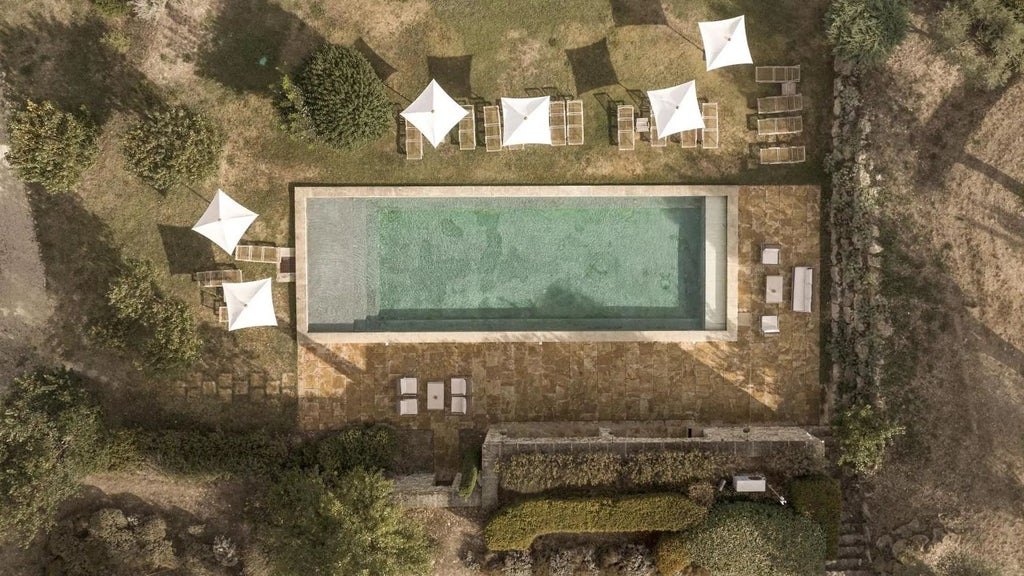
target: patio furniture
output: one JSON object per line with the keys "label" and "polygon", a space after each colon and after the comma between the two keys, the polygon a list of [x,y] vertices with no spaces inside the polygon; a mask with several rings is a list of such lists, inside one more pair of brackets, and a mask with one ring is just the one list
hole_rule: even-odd
{"label": "patio furniture", "polygon": [[399,415],[404,416],[413,416],[418,414],[418,399],[413,397],[414,398],[403,398],[399,400]]}
{"label": "patio furniture", "polygon": [[651,129],[651,125],[648,117],[642,116],[637,118],[636,117],[635,131],[639,134],[646,134],[650,133]]}
{"label": "patio furniture", "polygon": [[444,383],[441,381],[431,381],[427,383],[427,410],[429,411],[444,410]]}
{"label": "patio furniture", "polygon": [[564,100],[560,100],[552,99],[550,104],[549,113],[549,120],[552,146],[564,146],[567,142],[567,131],[566,104]]}
{"label": "patio furniture", "polygon": [[755,68],[755,81],[758,83],[773,83],[796,82],[800,82],[800,65],[793,66],[759,66]]}
{"label": "patio furniture", "polygon": [[459,122],[458,129],[459,146],[460,150],[475,150],[477,146],[476,133],[476,120],[475,109],[473,105],[463,105],[462,107],[467,111],[467,115]]}
{"label": "patio furniture", "polygon": [[483,107],[484,126],[485,138],[485,148],[487,152],[496,152],[502,150],[502,141],[499,106],[494,105]]}
{"label": "patio furniture", "polygon": [[631,105],[619,105],[617,109],[617,136],[618,150],[623,151],[631,151],[635,149],[635,126],[634,107]]}
{"label": "patio furniture", "polygon": [[798,94],[784,95],[758,98],[757,103],[758,114],[771,114],[802,111],[802,95]]}
{"label": "patio furniture", "polygon": [[760,319],[760,329],[762,334],[767,335],[780,333],[779,318],[777,315],[763,315]]}
{"label": "patio furniture", "polygon": [[403,119],[405,126],[405,151],[407,160],[420,160],[423,156],[423,136],[419,129]]}
{"label": "patio furniture", "polygon": [[807,267],[795,267],[793,279],[793,310],[797,312],[804,312],[808,313],[812,311],[813,281],[813,268]]}
{"label": "patio furniture", "polygon": [[782,147],[772,147],[760,149],[760,163],[765,165],[778,164],[787,164],[805,162],[805,150],[804,146],[784,146]]}
{"label": "patio furniture", "polygon": [[229,317],[227,307],[226,305],[222,305],[217,308],[218,319],[218,323],[227,325]]}
{"label": "patio furniture", "polygon": [[451,378],[450,384],[451,388],[451,394],[454,396],[468,396],[468,379],[460,377]]}
{"label": "patio furniture", "polygon": [[788,116],[786,117],[777,117],[761,119],[757,119],[757,130],[758,136],[771,136],[787,134],[797,134],[802,132],[802,116]]}
{"label": "patio furniture", "polygon": [[466,397],[458,396],[452,396],[451,401],[451,413],[453,414],[466,415],[468,408],[468,400]]}
{"label": "patio furniture", "polygon": [[236,261],[263,263],[278,263],[277,246],[249,245],[240,245],[235,246],[234,257]]}
{"label": "patio furniture", "polygon": [[242,271],[238,269],[222,269],[218,270],[196,272],[193,277],[198,283],[200,288],[215,288],[220,287],[226,282],[242,282]]}
{"label": "patio furniture", "polygon": [[701,143],[702,149],[717,149],[719,146],[719,112],[717,103],[704,103],[702,106],[702,113],[705,127],[702,131]]}
{"label": "patio furniture", "polygon": [[781,249],[781,245],[777,244],[763,244],[761,247],[761,264],[766,265],[777,265],[780,263]]}
{"label": "patio furniture", "polygon": [[295,273],[296,267],[295,248],[289,247],[277,248],[277,275],[275,280],[280,283],[284,283],[295,282]]}
{"label": "patio furniture", "polygon": [[584,144],[584,128],[583,105],[582,100],[568,100],[566,104],[567,140],[567,145],[580,145]]}
{"label": "patio furniture", "polygon": [[768,275],[766,278],[766,285],[765,300],[766,304],[781,304],[783,301],[783,276],[779,275]]}
{"label": "patio furniture", "polygon": [[651,127],[650,134],[650,141],[652,147],[667,147],[668,137],[661,137],[658,133],[656,123],[651,120],[649,122]]}
{"label": "patio furniture", "polygon": [[700,129],[694,129],[690,130],[685,130],[679,133],[681,148],[692,149],[697,148]]}
{"label": "patio furniture", "polygon": [[785,82],[781,84],[781,94],[785,96],[791,96],[797,94],[797,82]]}
{"label": "patio furniture", "polygon": [[418,380],[414,377],[404,377],[399,380],[399,396],[416,396],[418,393]]}

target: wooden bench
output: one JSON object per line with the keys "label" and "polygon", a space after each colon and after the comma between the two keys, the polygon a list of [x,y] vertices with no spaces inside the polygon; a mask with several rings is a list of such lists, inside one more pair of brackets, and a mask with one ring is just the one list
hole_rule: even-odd
{"label": "wooden bench", "polygon": [[218,322],[222,324],[227,324],[229,319],[227,305],[223,305],[218,307],[217,313],[218,315]]}
{"label": "wooden bench", "polygon": [[582,100],[571,100],[566,102],[567,140],[567,144],[571,146],[584,144],[584,128],[583,105]]}
{"label": "wooden bench", "polygon": [[476,133],[476,124],[475,107],[472,105],[461,105],[467,111],[467,115],[459,122],[458,131],[459,146],[460,150],[475,150],[477,146]]}
{"label": "wooden bench", "polygon": [[234,257],[236,261],[277,264],[278,260],[278,250],[276,246],[247,245],[237,245],[235,250]]}
{"label": "wooden bench", "polygon": [[771,136],[787,134],[797,134],[802,132],[802,116],[788,116],[786,117],[780,117],[761,119],[757,119],[757,130],[758,136]]}
{"label": "wooden bench", "polygon": [[194,278],[201,288],[216,288],[222,286],[223,283],[228,282],[234,283],[242,281],[242,271],[238,269],[223,269],[218,270],[195,272]]}
{"label": "wooden bench", "polygon": [[701,142],[702,149],[717,149],[719,146],[719,112],[717,103],[704,103],[702,106],[702,114],[705,127],[702,131]]}
{"label": "wooden bench", "polygon": [[759,114],[771,114],[787,112],[796,112],[802,110],[802,95],[798,94],[792,95],[785,95],[757,98],[757,108]]}
{"label": "wooden bench", "polygon": [[760,163],[765,165],[778,164],[787,164],[805,162],[805,150],[804,146],[785,146],[783,147],[772,147],[760,149]]}
{"label": "wooden bench", "polygon": [[567,142],[566,104],[564,100],[553,100],[550,101],[549,118],[551,141],[551,146],[565,146]]}
{"label": "wooden bench", "polygon": [[668,141],[668,137],[660,137],[657,130],[657,126],[655,121],[653,117],[649,119],[650,129],[650,141],[652,147],[665,147]]}
{"label": "wooden bench", "polygon": [[617,137],[618,149],[621,151],[630,151],[635,149],[635,124],[634,107],[631,105],[619,105],[617,109]]}
{"label": "wooden bench", "polygon": [[418,160],[423,158],[423,139],[422,134],[417,128],[407,121],[405,121],[405,151],[407,160]]}
{"label": "wooden bench", "polygon": [[800,65],[794,66],[760,66],[755,68],[755,81],[758,83],[773,83],[796,82],[800,82]]}
{"label": "wooden bench", "polygon": [[502,150],[502,139],[499,107],[495,105],[483,106],[485,141],[485,148],[487,152],[496,152]]}
{"label": "wooden bench", "polygon": [[694,129],[690,130],[686,130],[679,133],[680,144],[682,148],[691,149],[697,148],[700,129]]}

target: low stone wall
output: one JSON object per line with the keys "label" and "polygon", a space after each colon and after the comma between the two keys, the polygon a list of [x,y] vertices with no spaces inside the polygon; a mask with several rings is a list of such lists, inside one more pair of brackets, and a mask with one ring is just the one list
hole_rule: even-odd
{"label": "low stone wall", "polygon": [[457,493],[461,478],[460,473],[456,475],[451,485],[436,485],[434,473],[423,473],[401,476],[395,479],[395,496],[400,506],[407,508],[443,508],[476,507],[480,505],[480,490],[476,490],[469,498],[463,498]]}

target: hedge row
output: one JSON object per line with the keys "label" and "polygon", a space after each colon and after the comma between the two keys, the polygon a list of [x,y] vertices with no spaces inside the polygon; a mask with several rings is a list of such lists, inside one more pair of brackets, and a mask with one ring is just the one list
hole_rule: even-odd
{"label": "hedge row", "polygon": [[682,531],[698,524],[705,518],[707,509],[678,494],[666,493],[653,493],[606,498],[535,499],[518,503],[501,510],[486,526],[484,533],[488,548],[492,550],[527,550],[537,536],[553,533]]}
{"label": "hedge row", "polygon": [[807,517],[816,522],[824,533],[826,544],[826,552],[829,558],[835,558],[838,554],[841,514],[841,492],[839,484],[836,480],[825,476],[815,476],[793,480],[790,485],[788,491],[794,510],[799,514]]}

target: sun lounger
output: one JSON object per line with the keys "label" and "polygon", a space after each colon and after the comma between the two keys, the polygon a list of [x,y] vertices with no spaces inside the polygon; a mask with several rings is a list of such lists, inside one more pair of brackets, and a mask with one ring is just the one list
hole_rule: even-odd
{"label": "sun lounger", "polygon": [[552,99],[550,103],[549,120],[552,146],[564,146],[567,142],[566,104],[564,100]]}
{"label": "sun lounger", "polygon": [[217,314],[218,312],[218,322],[221,324],[228,324],[229,317],[227,308],[226,304],[218,307]]}
{"label": "sun lounger", "polygon": [[444,410],[444,383],[441,381],[432,381],[427,383],[427,410],[429,411]]}
{"label": "sun lounger", "polygon": [[776,315],[763,315],[760,319],[760,328],[763,335],[780,334],[779,317]]}
{"label": "sun lounger", "polygon": [[242,271],[238,269],[222,269],[218,270],[197,272],[193,276],[201,288],[214,288],[222,286],[223,283],[228,282],[234,283],[242,281]]}
{"label": "sun lounger", "polygon": [[485,147],[487,152],[496,152],[502,150],[502,141],[499,106],[494,105],[483,107],[484,126],[485,136]]}
{"label": "sun lounger", "polygon": [[795,267],[793,278],[793,310],[797,312],[811,312],[812,308],[813,284],[813,268],[807,267]]}
{"label": "sun lounger", "polygon": [[418,399],[413,397],[414,398],[403,398],[399,400],[399,415],[404,416],[413,416],[418,414]]}
{"label": "sun lounger", "polygon": [[781,94],[787,96],[797,95],[797,82],[785,82],[781,84]]}
{"label": "sun lounger", "polygon": [[423,158],[423,140],[422,133],[414,126],[405,120],[405,151],[407,160],[418,160]]}
{"label": "sun lounger", "polygon": [[694,129],[692,130],[686,130],[679,133],[680,143],[682,148],[697,148],[700,129]]}
{"label": "sun lounger", "polygon": [[771,136],[787,134],[797,134],[802,132],[802,116],[788,116],[786,117],[777,117],[761,119],[757,119],[757,128],[758,136]]}
{"label": "sun lounger", "polygon": [[416,396],[418,393],[418,380],[414,377],[404,377],[399,380],[399,396]]}
{"label": "sun lounger", "polygon": [[794,66],[760,66],[755,68],[755,79],[757,83],[773,83],[796,82],[800,82],[800,65]]}
{"label": "sun lounger", "polygon": [[459,123],[458,131],[459,145],[460,150],[475,150],[477,146],[476,135],[476,124],[475,107],[472,105],[464,105],[462,106],[468,113]]}
{"label": "sun lounger", "polygon": [[451,379],[450,383],[451,393],[454,396],[468,396],[469,389],[467,378],[457,377]]}
{"label": "sun lounger", "polygon": [[702,148],[707,149],[717,149],[719,146],[719,116],[717,103],[704,103],[702,106],[702,113],[705,126],[702,130],[701,143]]}
{"label": "sun lounger", "polygon": [[660,137],[657,130],[657,125],[653,118],[649,119],[650,129],[650,141],[652,147],[665,147],[668,141],[668,137]]}
{"label": "sun lounger", "polygon": [[761,248],[761,264],[766,265],[777,265],[780,263],[781,251],[781,245],[777,244],[763,244]]}
{"label": "sun lounger", "polygon": [[450,410],[452,414],[456,414],[463,415],[467,413],[468,409],[468,400],[466,397],[458,396],[452,396],[451,401],[451,406]]}
{"label": "sun lounger", "polygon": [[580,145],[584,144],[584,128],[583,105],[582,100],[571,100],[566,102],[567,140],[567,145]]}
{"label": "sun lounger", "polygon": [[635,126],[634,107],[631,105],[619,105],[617,109],[617,135],[618,149],[621,151],[631,151],[635,149]]}
{"label": "sun lounger", "polygon": [[295,249],[291,247],[277,248],[277,274],[275,280],[281,283],[295,282],[296,270],[296,266]]}
{"label": "sun lounger", "polygon": [[240,245],[236,246],[234,257],[237,261],[264,263],[277,263],[278,259],[277,250],[277,246],[247,245]]}
{"label": "sun lounger", "polygon": [[757,108],[759,114],[771,114],[802,111],[802,95],[798,94],[784,95],[757,98]]}
{"label": "sun lounger", "polygon": [[804,146],[786,146],[784,147],[772,147],[760,149],[760,163],[766,165],[799,163],[805,161],[805,150]]}

